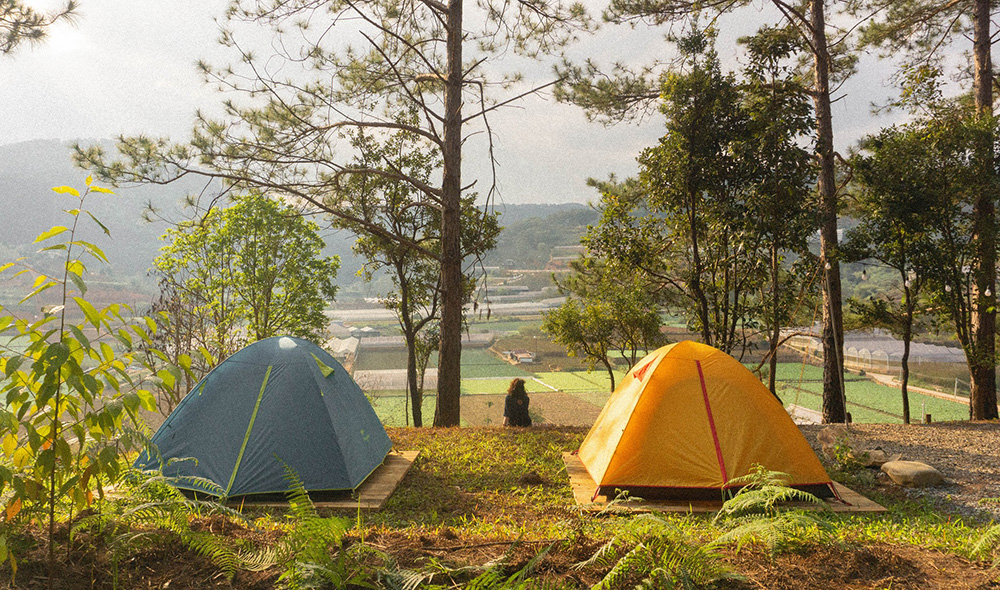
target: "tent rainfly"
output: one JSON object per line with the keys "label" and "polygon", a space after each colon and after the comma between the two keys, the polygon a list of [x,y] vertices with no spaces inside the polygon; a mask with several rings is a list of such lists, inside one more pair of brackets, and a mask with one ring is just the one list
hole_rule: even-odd
{"label": "tent rainfly", "polygon": [[[175,485],[182,489],[229,497],[257,494],[280,494],[290,490],[288,471],[293,471],[309,492],[354,490],[383,462],[392,444],[365,395],[342,366],[322,348],[308,341],[290,337],[275,337],[255,342],[226,359],[201,380],[178,405],[152,438],[153,447],[138,458],[134,466],[143,469],[162,468],[165,475],[177,478]],[[198,479],[210,480],[215,486],[208,485]]]}
{"label": "tent rainfly", "polygon": [[597,493],[613,497],[618,488],[643,498],[720,499],[731,486],[731,479],[749,474],[757,463],[769,470],[790,474],[792,486],[823,497],[834,496],[832,482],[813,450],[779,402],[754,374],[729,355],[704,344],[686,341],[659,348],[642,359],[623,379],[609,399],[579,449],[579,457],[598,487]]}

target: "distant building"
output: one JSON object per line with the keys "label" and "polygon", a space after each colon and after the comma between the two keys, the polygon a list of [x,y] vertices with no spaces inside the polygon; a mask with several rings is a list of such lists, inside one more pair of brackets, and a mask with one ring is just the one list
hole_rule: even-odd
{"label": "distant building", "polygon": [[512,350],[505,353],[507,360],[516,364],[531,364],[535,362],[535,355],[531,352],[524,350]]}
{"label": "distant building", "polygon": [[552,248],[552,252],[550,258],[545,267],[546,270],[559,270],[568,269],[572,261],[576,260],[586,253],[586,248],[581,245],[574,245],[570,246],[556,246]]}
{"label": "distant building", "polygon": [[353,338],[365,338],[380,337],[382,333],[378,330],[369,326],[367,326],[360,328],[352,327],[350,333]]}

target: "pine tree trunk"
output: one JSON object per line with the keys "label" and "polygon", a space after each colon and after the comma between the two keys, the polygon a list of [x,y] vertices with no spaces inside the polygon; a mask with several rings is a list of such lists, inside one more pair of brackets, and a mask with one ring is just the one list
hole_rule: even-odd
{"label": "pine tree trunk", "polygon": [[604,364],[609,375],[611,386],[611,392],[615,392],[614,391],[616,387],[616,383],[614,371],[613,367],[606,356],[602,361],[603,365]]}
{"label": "pine tree trunk", "polygon": [[[977,266],[975,270],[975,300],[972,311],[973,344],[975,352],[970,370],[971,378],[970,407],[972,419],[982,420],[998,418],[995,355],[996,319],[996,209],[991,190],[983,187],[977,196],[973,208]],[[974,95],[977,118],[989,118],[993,113],[990,0],[976,0],[974,12]],[[977,149],[977,160],[985,178],[994,171],[993,138],[991,132],[981,137]]]}
{"label": "pine tree trunk", "polygon": [[772,323],[769,347],[770,356],[768,386],[772,394],[776,396],[776,379],[778,344],[780,337],[780,328],[781,324],[780,311],[779,272],[779,259],[777,242],[773,240],[771,248],[771,261],[770,259],[772,307],[771,319]]}
{"label": "pine tree trunk", "polygon": [[847,422],[842,389],[843,379],[842,347],[843,343],[842,297],[837,246],[837,200],[834,170],[834,147],[829,82],[830,57],[827,44],[825,25],[825,5],[823,0],[810,0],[812,42],[814,53],[814,71],[815,81],[814,96],[817,130],[817,151],[820,167],[818,182],[820,217],[820,255],[825,274],[823,284],[823,331],[822,338],[824,361],[823,399],[822,404],[823,423]]}
{"label": "pine tree trunk", "polygon": [[[912,294],[909,288],[904,285],[904,291],[906,310],[905,322],[903,328],[903,339],[904,349],[901,361],[901,387],[903,418],[905,424],[910,424],[911,420],[910,406],[908,396],[909,366],[909,360],[911,345],[913,320],[915,303],[911,300]],[[905,272],[902,280],[906,280]]]}
{"label": "pine tree trunk", "polygon": [[448,70],[445,82],[445,113],[443,147],[442,219],[441,232],[441,272],[442,300],[440,329],[441,333],[438,369],[438,391],[434,426],[460,426],[460,373],[462,325],[463,285],[461,250],[461,119],[463,71],[462,66],[463,0],[450,0],[448,4],[447,29],[447,48]]}

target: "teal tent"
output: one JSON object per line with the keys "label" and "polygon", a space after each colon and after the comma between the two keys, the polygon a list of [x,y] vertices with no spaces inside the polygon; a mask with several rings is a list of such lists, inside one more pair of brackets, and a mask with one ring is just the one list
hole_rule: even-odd
{"label": "teal tent", "polygon": [[[138,458],[134,466],[144,470],[162,468],[165,475],[177,478],[175,485],[183,489],[230,497],[257,494],[276,494],[290,490],[286,467],[293,470],[308,491],[354,490],[379,466],[391,448],[391,442],[366,397],[348,373],[330,354],[309,341],[290,337],[275,337],[255,342],[226,359],[201,380],[178,405],[152,438],[153,447]],[[213,481],[220,489],[212,489],[194,478]]]}

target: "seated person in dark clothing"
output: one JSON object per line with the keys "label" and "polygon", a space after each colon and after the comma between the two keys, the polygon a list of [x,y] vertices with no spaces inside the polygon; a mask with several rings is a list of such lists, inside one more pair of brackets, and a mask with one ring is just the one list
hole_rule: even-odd
{"label": "seated person in dark clothing", "polygon": [[528,413],[529,399],[525,389],[525,380],[516,377],[510,384],[505,401],[503,419],[503,426],[528,427],[532,425],[532,421]]}

